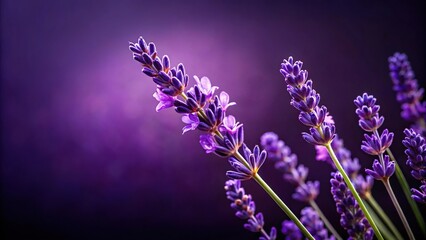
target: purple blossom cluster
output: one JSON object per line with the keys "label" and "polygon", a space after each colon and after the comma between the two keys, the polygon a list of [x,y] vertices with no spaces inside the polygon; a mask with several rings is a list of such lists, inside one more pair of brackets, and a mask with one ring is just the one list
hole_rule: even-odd
{"label": "purple blossom cluster", "polygon": [[419,87],[410,63],[406,54],[396,52],[393,56],[388,58],[390,75],[394,85],[393,88],[397,95],[397,100],[401,105],[402,112],[401,113],[402,118],[409,122],[413,122],[412,128],[417,132],[425,136],[426,132],[426,101],[421,102],[424,93],[424,89]]}
{"label": "purple blossom cluster", "polygon": [[419,190],[414,188],[411,189],[412,194],[412,198],[418,202],[426,204],[426,143],[424,138],[418,133],[417,133],[412,129],[404,129],[405,138],[402,143],[406,147],[405,154],[407,155],[407,159],[406,163],[411,169],[411,175],[416,179],[420,181],[421,185],[419,188]]}
{"label": "purple blossom cluster", "polygon": [[[312,207],[306,207],[301,210],[301,221],[316,240],[333,240],[336,238],[333,236],[328,236],[328,232],[320,218],[317,213]],[[282,227],[281,232],[286,236],[286,240],[302,240],[302,235],[300,231],[292,221],[286,220],[282,222]]]}
{"label": "purple blossom cluster", "polygon": [[296,186],[295,193],[292,195],[293,199],[304,202],[309,202],[316,199],[319,193],[319,188],[320,184],[319,181],[306,181],[309,170],[308,168],[301,164],[298,165],[298,160],[296,154],[292,153],[290,148],[285,145],[284,141],[278,139],[278,135],[272,132],[266,132],[261,137],[261,144],[268,153],[268,158],[274,161],[276,169],[283,173],[283,178],[287,181]]}
{"label": "purple blossom cluster", "polygon": [[290,104],[295,108],[300,111],[299,117],[299,121],[306,126],[310,127],[309,133],[302,133],[303,138],[309,143],[316,145],[325,145],[330,143],[335,136],[335,125],[325,121],[328,114],[327,108],[324,106],[319,107],[320,100],[320,96],[313,88],[313,84],[312,80],[308,80],[308,71],[302,69],[303,62],[299,61],[294,62],[292,56],[287,59],[284,59],[280,70],[281,74],[282,74],[287,85],[287,90],[292,98]]}
{"label": "purple blossom cluster", "polygon": [[182,120],[185,125],[183,128],[183,133],[197,129],[203,132],[200,136],[200,144],[207,153],[213,153],[221,157],[229,158],[229,162],[236,171],[228,171],[227,174],[230,178],[242,180],[250,179],[259,169],[266,158],[266,152],[262,151],[256,146],[252,152],[244,145],[244,154],[246,159],[242,160],[230,156],[239,155],[238,151],[243,144],[244,140],[244,136],[243,125],[236,121],[235,117],[227,114],[228,108],[236,104],[229,101],[229,95],[223,91],[217,96],[215,93],[218,87],[211,84],[210,80],[206,77],[199,78],[194,75],[195,85],[186,90],[190,79],[186,73],[184,65],[179,63],[177,67],[172,67],[168,56],[159,57],[154,43],[147,43],[141,36],[136,43],[130,43],[129,49],[133,52],[133,58],[137,61],[142,64],[142,72],[152,78],[157,87],[156,91],[153,95],[159,102],[156,108],[157,111],[173,107],[177,113],[182,114]]}
{"label": "purple blossom cluster", "polygon": [[340,222],[341,226],[347,231],[350,237],[347,239],[373,239],[374,233],[358,204],[355,200],[352,194],[344,183],[343,178],[341,174],[337,172],[332,173],[332,179],[330,180],[331,186],[331,192],[336,203],[337,212],[341,215]]}
{"label": "purple blossom cluster", "polygon": [[236,212],[236,216],[241,219],[248,221],[244,224],[244,228],[252,232],[258,232],[263,235],[258,240],[276,240],[277,232],[275,227],[272,227],[269,234],[265,232],[264,227],[264,220],[262,212],[255,214],[256,209],[255,204],[250,194],[246,194],[244,189],[241,185],[241,182],[238,180],[228,180],[225,184],[225,188],[227,199],[231,201],[230,205]]}
{"label": "purple blossom cluster", "polygon": [[394,134],[385,129],[380,135],[378,131],[384,121],[384,117],[379,115],[380,106],[376,104],[376,98],[373,96],[365,93],[358,97],[353,101],[357,108],[355,112],[359,117],[359,125],[364,131],[371,132],[372,135],[364,134],[365,139],[362,143],[361,148],[365,153],[379,157],[379,160],[375,159],[373,163],[373,169],[367,169],[366,173],[378,180],[387,180],[395,171],[395,163],[389,159],[388,155],[383,156],[384,152],[389,148],[392,143]]}
{"label": "purple blossom cluster", "polygon": [[265,150],[261,151],[260,150],[259,146],[256,145],[252,152],[244,143],[243,148],[245,159],[249,159],[248,160],[249,167],[247,167],[237,159],[233,157],[229,157],[229,162],[233,168],[237,171],[226,171],[226,175],[232,179],[243,180],[247,180],[251,178],[258,171],[265,161],[267,155]]}

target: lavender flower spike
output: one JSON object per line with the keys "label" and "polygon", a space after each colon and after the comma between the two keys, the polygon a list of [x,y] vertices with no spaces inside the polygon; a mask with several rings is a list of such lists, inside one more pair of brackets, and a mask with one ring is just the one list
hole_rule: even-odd
{"label": "lavender flower spike", "polygon": [[335,128],[334,124],[324,121],[328,113],[326,107],[324,106],[319,107],[320,95],[312,88],[312,80],[308,80],[308,72],[302,69],[303,62],[299,61],[294,62],[292,57],[289,57],[288,60],[284,59],[280,71],[284,78],[287,85],[287,90],[292,98],[291,105],[300,111],[299,120],[305,125],[310,127],[309,133],[303,133],[303,138],[309,143],[316,145],[325,145],[330,143],[333,139],[335,135]]}
{"label": "lavender flower spike", "polygon": [[320,240],[333,240],[336,239],[332,236],[328,237],[328,232],[323,223],[320,219],[317,213],[313,208],[309,207],[306,207],[301,210],[301,218],[300,218],[302,222],[307,228],[312,235],[313,235],[315,239]]}
{"label": "lavender flower spike", "polygon": [[405,153],[407,156],[407,160],[406,164],[412,168],[411,175],[416,179],[422,182],[426,181],[426,143],[425,139],[421,135],[417,133],[412,129],[404,129],[404,133],[406,137],[402,142],[406,148]]}
{"label": "lavender flower spike", "polygon": [[411,189],[412,197],[415,200],[421,203],[426,203],[426,142],[424,138],[420,134],[416,133],[413,129],[405,129],[403,134],[407,135],[403,141],[403,145],[407,148],[404,153],[407,155],[407,165],[412,168],[411,174],[413,177],[421,182],[420,190],[413,188]]}
{"label": "lavender flower spike", "polygon": [[354,101],[354,104],[357,106],[356,113],[359,117],[359,126],[364,130],[368,132],[372,132],[371,136],[365,134],[364,136],[366,140],[362,142],[361,149],[368,154],[373,155],[380,155],[384,153],[387,148],[392,144],[393,138],[393,133],[390,133],[386,128],[380,136],[378,130],[384,121],[384,117],[379,115],[380,106],[376,104],[376,98],[372,95],[368,95],[367,93],[363,93],[362,96],[358,96]]}
{"label": "lavender flower spike", "polygon": [[288,240],[302,240],[302,234],[295,224],[294,223],[294,222],[288,220],[284,220],[282,223],[282,225],[281,232],[284,234],[285,238],[283,239]]}
{"label": "lavender flower spike", "polygon": [[[306,226],[309,231],[314,237],[317,240],[333,240],[336,238],[333,236],[328,236],[328,232],[323,223],[320,219],[317,213],[312,207],[306,207],[301,210],[301,218],[302,223]],[[282,222],[282,232],[285,236],[286,240],[302,240],[302,235],[293,222],[286,220]]]}
{"label": "lavender flower spike", "polygon": [[348,233],[350,237],[349,239],[373,239],[374,234],[372,229],[369,223],[365,217],[358,204],[355,200],[352,194],[344,183],[342,175],[337,172],[336,173],[332,173],[332,177],[330,181],[331,185],[331,191],[333,198],[336,203],[337,212],[341,215],[340,222],[342,226]]}
{"label": "lavender flower spike", "polygon": [[424,136],[426,133],[426,101],[421,102],[424,93],[424,89],[419,87],[410,63],[406,54],[396,52],[393,56],[388,58],[390,75],[394,85],[393,88],[397,95],[397,100],[401,105],[402,112],[401,113],[402,118],[410,122],[414,122],[412,128]]}
{"label": "lavender flower spike", "polygon": [[295,199],[304,202],[310,202],[311,200],[315,200],[319,193],[319,181],[310,182],[312,181],[305,182],[308,174],[308,169],[302,165],[297,166],[298,162],[297,157],[290,149],[283,141],[278,139],[278,135],[272,132],[266,132],[261,137],[261,143],[262,145],[268,153],[268,157],[274,161],[275,161],[275,168],[283,173],[283,178],[287,181],[291,183],[296,186],[296,192],[291,196]]}
{"label": "lavender flower spike", "polygon": [[243,220],[247,220],[247,224],[246,222],[243,227],[252,232],[260,232],[262,235],[262,237],[258,239],[269,240],[276,240],[276,230],[273,226],[269,235],[263,228],[264,224],[264,221],[262,213],[255,214],[255,203],[252,199],[251,194],[246,194],[244,188],[241,187],[241,182],[238,180],[229,180],[225,183],[225,187],[227,199],[231,201],[230,207],[237,211],[235,215],[239,218]]}

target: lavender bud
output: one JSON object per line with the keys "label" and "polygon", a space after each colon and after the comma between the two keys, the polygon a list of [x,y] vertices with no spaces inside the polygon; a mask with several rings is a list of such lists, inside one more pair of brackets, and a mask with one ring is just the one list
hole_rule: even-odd
{"label": "lavender bud", "polygon": [[346,185],[341,174],[337,172],[332,173],[332,177],[330,181],[331,185],[331,192],[336,203],[337,212],[341,215],[340,222],[341,226],[344,228],[353,239],[373,239],[374,233],[358,204],[355,200],[352,194]]}

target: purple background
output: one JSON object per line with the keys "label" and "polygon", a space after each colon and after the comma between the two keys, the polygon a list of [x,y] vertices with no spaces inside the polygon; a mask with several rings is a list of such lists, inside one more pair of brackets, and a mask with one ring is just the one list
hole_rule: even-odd
{"label": "purple background", "polygon": [[[297,121],[297,112],[289,104],[289,98],[278,70],[282,60],[290,55],[302,60],[325,104],[336,119],[338,132],[354,155],[360,158],[364,167],[370,166],[373,159],[359,150],[363,132],[358,128],[352,100],[365,91],[376,96],[386,119],[384,126],[394,131],[396,135],[393,147],[406,173],[401,143],[403,128],[409,126],[399,116],[400,110],[393,93],[387,67],[387,57],[397,50],[408,54],[420,83],[424,85],[425,73],[425,17],[419,4],[381,3],[374,4],[285,2],[281,4],[256,2],[180,1],[28,1],[2,0],[1,5],[1,127],[2,136],[1,165],[2,238],[9,239],[182,239],[256,239],[256,235],[245,231],[226,200],[223,186],[229,166],[226,160],[204,153],[198,143],[198,131],[181,135],[182,122],[172,109],[155,113],[154,83],[140,72],[140,66],[132,60],[127,41],[136,41],[139,34],[156,43],[159,54],[169,54],[173,65],[183,61],[190,75],[208,76],[215,85],[228,92],[237,105],[230,110],[245,126],[246,143],[254,147],[263,132],[272,130],[278,133],[299,157],[299,161],[311,168],[309,180],[321,180],[320,206],[332,222],[338,225],[338,218],[329,190],[329,166],[314,160],[314,148],[301,140],[300,133],[307,129]],[[264,212],[267,230],[273,225],[279,227],[284,217],[281,211],[255,183],[249,181],[244,185],[257,202],[257,210]],[[291,199],[293,188],[283,181],[272,165],[267,163],[260,173],[298,215],[303,205]],[[382,186],[377,183],[373,194],[400,226],[396,214]],[[408,207],[404,208],[416,232],[417,228]],[[396,192],[401,191],[393,178]]]}

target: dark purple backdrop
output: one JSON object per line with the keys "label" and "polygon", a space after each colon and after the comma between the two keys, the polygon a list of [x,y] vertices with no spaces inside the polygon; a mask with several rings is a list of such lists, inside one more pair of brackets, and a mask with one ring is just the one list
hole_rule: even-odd
{"label": "dark purple backdrop", "polygon": [[[393,148],[406,172],[401,144],[403,127],[409,126],[399,116],[400,111],[388,76],[387,59],[394,51],[402,51],[408,54],[420,83],[424,85],[425,47],[424,15],[419,4],[382,3],[373,4],[285,2],[280,4],[255,2],[181,1],[30,1],[2,0],[1,5],[1,118],[2,145],[1,162],[2,238],[9,239],[180,239],[256,239],[256,235],[245,231],[226,200],[223,185],[226,179],[224,172],[229,169],[228,161],[204,153],[198,143],[198,133],[192,132],[182,136],[180,117],[171,110],[155,113],[154,84],[141,73],[139,64],[134,62],[128,49],[128,41],[136,41],[139,34],[156,43],[159,54],[169,54],[173,65],[183,61],[190,75],[208,76],[215,85],[228,92],[237,105],[230,110],[245,125],[247,145],[254,146],[264,131],[276,131],[299,156],[299,161],[311,168],[309,179],[322,181],[319,203],[333,223],[338,224],[338,218],[329,191],[329,166],[314,161],[314,148],[301,139],[300,132],[306,130],[297,120],[297,112],[289,104],[289,98],[278,69],[282,60],[290,55],[302,60],[322,98],[336,119],[338,132],[354,155],[359,157],[364,167],[371,165],[372,158],[359,150],[363,132],[358,128],[352,100],[366,90],[377,97],[386,120],[384,126],[394,131],[396,135]],[[257,209],[264,213],[268,230],[272,225],[279,227],[285,215],[253,181],[244,185],[257,202]],[[260,173],[298,215],[303,205],[290,199],[293,188],[281,180],[280,174],[267,162]],[[373,194],[400,226],[401,225],[382,186],[376,184]],[[418,230],[404,199],[400,198],[413,227]],[[400,193],[397,183],[393,181],[396,191]]]}

